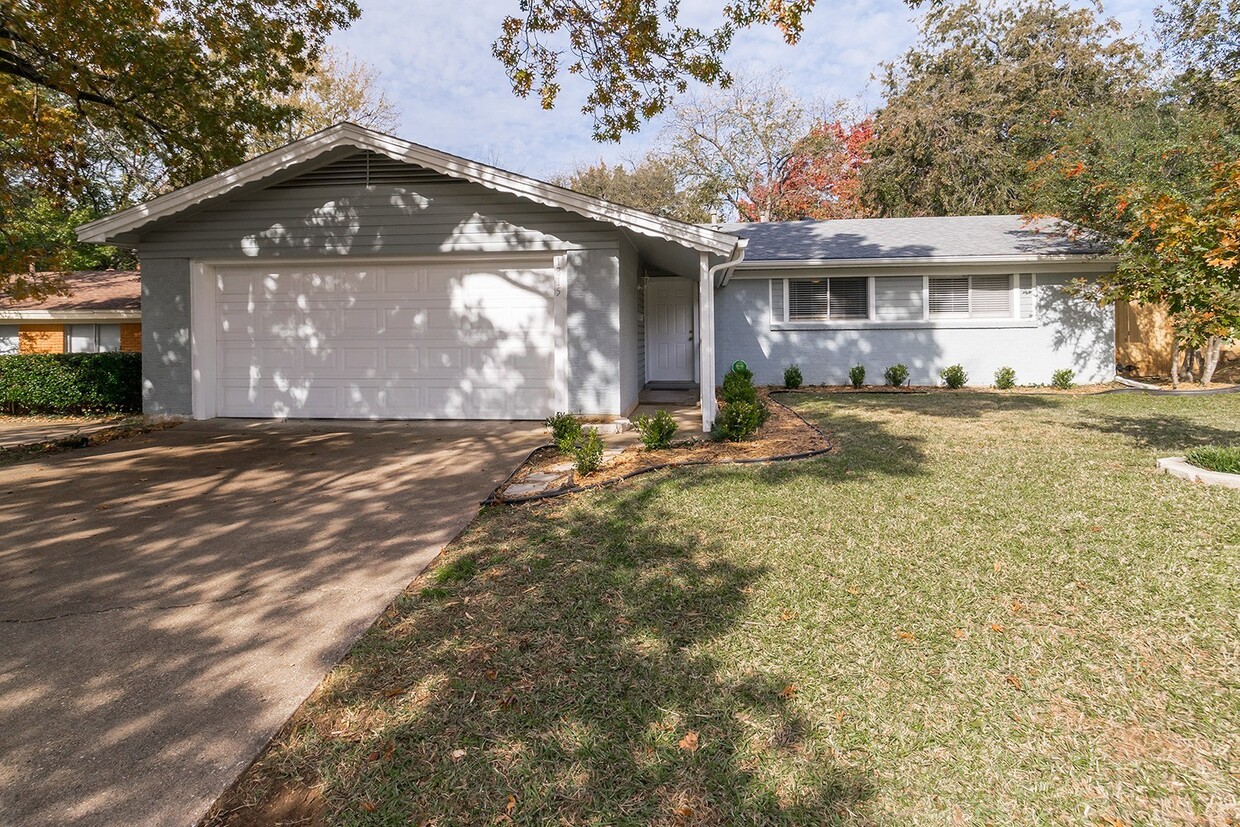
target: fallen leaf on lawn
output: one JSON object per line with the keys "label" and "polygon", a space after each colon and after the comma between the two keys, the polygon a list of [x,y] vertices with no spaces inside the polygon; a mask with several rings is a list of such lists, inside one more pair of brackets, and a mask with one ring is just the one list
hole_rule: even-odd
{"label": "fallen leaf on lawn", "polygon": [[498,672],[494,669],[489,669],[485,674],[487,679],[491,681],[495,681],[498,676]]}
{"label": "fallen leaf on lawn", "polygon": [[779,694],[781,698],[787,699],[792,697],[797,693],[798,689],[797,684],[788,684],[783,688]]}
{"label": "fallen leaf on lawn", "polygon": [[673,809],[674,815],[684,818],[691,818],[694,814],[694,810],[690,807],[686,806],[682,806]]}
{"label": "fallen leaf on lawn", "polygon": [[990,627],[993,632],[1000,633],[1004,632],[1004,626],[999,623],[992,623]]}
{"label": "fallen leaf on lawn", "polygon": [[993,562],[993,569],[997,574],[1001,569],[1001,563],[998,559]]}
{"label": "fallen leaf on lawn", "polygon": [[376,803],[369,801],[361,801],[360,807],[364,812],[371,813],[377,811],[378,807]]}
{"label": "fallen leaf on lawn", "polygon": [[858,587],[854,585],[850,585],[847,590],[851,595],[857,595],[860,591]]}
{"label": "fallen leaf on lawn", "polygon": [[845,712],[841,711],[837,711],[834,716],[838,724],[842,724],[845,717]]}
{"label": "fallen leaf on lawn", "polygon": [[395,742],[389,742],[384,752],[384,760],[391,760],[394,755],[396,748]]}
{"label": "fallen leaf on lawn", "polygon": [[952,634],[955,639],[963,639],[968,636],[963,628],[957,628],[953,630]]}
{"label": "fallen leaf on lawn", "polygon": [[699,734],[695,731],[688,731],[680,740],[678,744],[679,748],[687,752],[693,753],[697,751],[699,747]]}
{"label": "fallen leaf on lawn", "polygon": [[389,689],[384,693],[386,698],[391,699],[405,694],[406,690],[402,687],[394,687]]}
{"label": "fallen leaf on lawn", "polygon": [[623,625],[631,625],[632,622],[628,619],[622,616],[618,616],[615,620],[616,623]]}
{"label": "fallen leaf on lawn", "polygon": [[1014,614],[1018,614],[1025,608],[1023,604],[1018,601],[1013,601],[1010,607],[1010,611]]}
{"label": "fallen leaf on lawn", "polygon": [[1094,525],[1090,527],[1090,531],[1095,533],[1099,533],[1103,531],[1103,527]]}
{"label": "fallen leaf on lawn", "polygon": [[1019,691],[1023,689],[1022,683],[1019,678],[1013,675],[1007,675],[1004,680],[1015,689]]}
{"label": "fallen leaf on lawn", "polygon": [[515,796],[510,794],[507,799],[506,808],[506,813],[510,815],[516,810],[517,804],[517,800]]}
{"label": "fallen leaf on lawn", "polygon": [[467,750],[463,749],[455,749],[451,754],[452,759],[455,761],[459,761],[464,758],[467,754]]}
{"label": "fallen leaf on lawn", "polygon": [[914,633],[904,630],[897,630],[897,635],[900,639],[908,641],[912,641],[916,639],[916,637]]}
{"label": "fallen leaf on lawn", "polygon": [[786,622],[797,618],[798,613],[794,611],[783,611],[780,616],[781,620]]}
{"label": "fallen leaf on lawn", "polygon": [[374,751],[366,756],[366,761],[371,762],[377,761],[381,755],[378,751]]}

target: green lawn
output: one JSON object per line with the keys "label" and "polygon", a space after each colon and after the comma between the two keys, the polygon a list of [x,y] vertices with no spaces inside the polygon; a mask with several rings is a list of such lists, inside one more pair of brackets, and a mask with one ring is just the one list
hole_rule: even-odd
{"label": "green lawn", "polygon": [[796,405],[838,439],[839,454],[794,464],[665,472],[620,487],[531,507],[489,509],[450,549],[444,565],[416,585],[334,673],[240,788],[240,800],[316,786],[327,822],[390,824],[1086,824],[1227,824],[1240,815],[1240,491],[1197,486],[1155,473],[1154,460],[1194,444],[1240,444],[1240,399],[1073,396],[940,395],[799,397]]}

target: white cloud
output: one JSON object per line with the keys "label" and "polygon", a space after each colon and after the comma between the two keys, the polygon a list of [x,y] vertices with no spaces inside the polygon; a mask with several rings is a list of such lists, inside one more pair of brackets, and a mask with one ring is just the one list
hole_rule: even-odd
{"label": "white cloud", "polygon": [[[517,10],[517,0],[468,0],[456,3],[426,0],[362,0],[363,14],[351,29],[335,34],[332,41],[377,67],[384,87],[401,112],[401,137],[539,177],[599,158],[612,162],[638,156],[649,146],[658,127],[655,123],[617,145],[591,141],[591,119],[579,110],[587,92],[581,80],[567,79],[556,110],[544,111],[535,99],[516,99],[491,48],[504,16]],[[793,48],[785,44],[780,33],[769,28],[740,32],[729,55],[729,67],[750,71],[783,70],[786,84],[804,97],[830,103],[840,99],[860,100],[869,107],[878,102],[881,89],[871,79],[881,62],[895,58],[914,41],[919,14],[897,0],[821,0],[807,19],[803,40]],[[1106,8],[1131,32],[1149,24],[1154,0],[1116,0]],[[683,18],[705,27],[717,20],[724,0],[683,0]]]}

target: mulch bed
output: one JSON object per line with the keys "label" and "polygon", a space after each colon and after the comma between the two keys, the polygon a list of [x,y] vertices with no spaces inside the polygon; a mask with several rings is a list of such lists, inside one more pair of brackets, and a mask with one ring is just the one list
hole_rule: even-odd
{"label": "mulch bed", "polygon": [[741,442],[716,442],[703,435],[677,440],[666,450],[650,450],[640,445],[627,448],[598,471],[586,477],[571,476],[567,486],[526,497],[504,498],[501,492],[510,485],[519,484],[531,474],[546,472],[551,467],[567,461],[566,457],[550,446],[537,449],[516,472],[487,499],[483,504],[511,504],[549,498],[612,484],[631,477],[663,468],[680,466],[770,462],[812,457],[832,451],[833,446],[827,435],[774,397],[771,391],[760,389],[759,394],[771,415],[753,437]]}

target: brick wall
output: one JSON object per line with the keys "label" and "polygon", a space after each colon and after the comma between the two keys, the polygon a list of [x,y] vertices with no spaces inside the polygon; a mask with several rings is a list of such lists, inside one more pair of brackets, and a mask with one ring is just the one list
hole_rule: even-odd
{"label": "brick wall", "polygon": [[21,324],[19,328],[19,353],[64,353],[64,326],[60,324]]}
{"label": "brick wall", "polygon": [[120,331],[120,350],[123,352],[141,352],[142,348],[141,323],[133,323],[131,324],[122,324]]}

